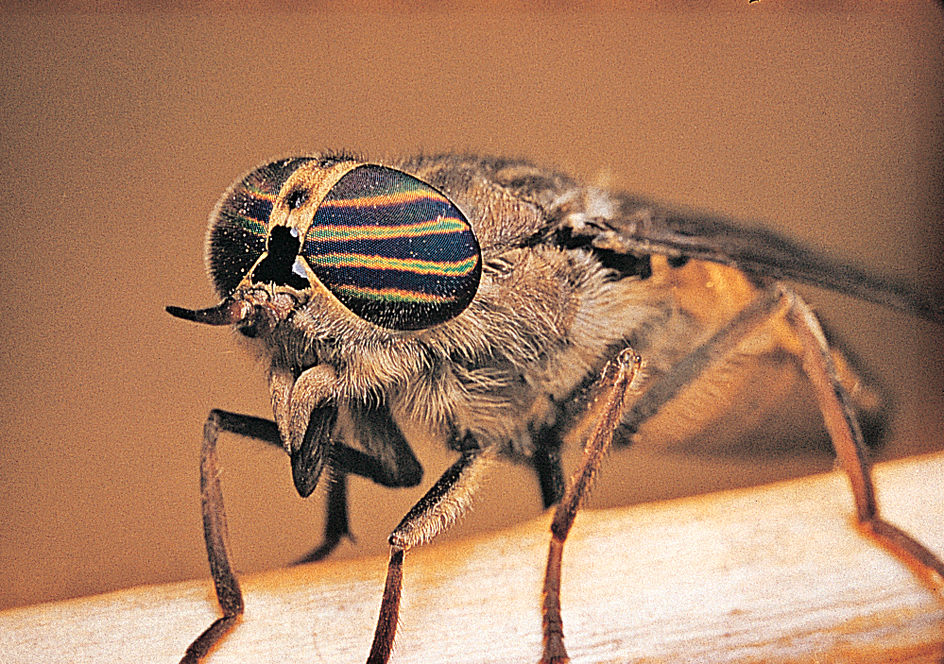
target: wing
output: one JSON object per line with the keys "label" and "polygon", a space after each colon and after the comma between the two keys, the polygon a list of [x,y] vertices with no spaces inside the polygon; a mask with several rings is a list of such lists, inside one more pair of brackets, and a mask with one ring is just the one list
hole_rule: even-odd
{"label": "wing", "polygon": [[540,211],[544,224],[539,228],[523,224],[513,232],[505,230],[503,241],[528,245],[547,243],[569,248],[584,246],[598,254],[606,266],[631,275],[645,269],[645,259],[651,254],[661,254],[680,259],[697,259],[733,266],[759,281],[782,280],[822,287],[899,310],[939,324],[944,324],[944,294],[921,293],[912,285],[876,275],[803,246],[780,235],[762,229],[745,227],[727,219],[706,214],[679,212],[641,198],[584,186],[568,176],[518,160],[442,157],[407,163],[412,168],[443,160],[456,181],[443,180],[440,184],[448,191],[462,190],[463,183],[480,175],[505,189],[516,201],[526,201]]}
{"label": "wing", "polygon": [[597,251],[609,251],[640,256],[655,253],[683,259],[698,259],[732,266],[760,280],[784,280],[826,288],[906,312],[939,324],[944,324],[944,308],[940,299],[906,284],[872,274],[852,265],[841,262],[766,230],[743,227],[724,219],[707,215],[677,213],[629,196],[611,197],[612,216],[564,215],[556,232],[569,235],[566,241],[569,245],[584,242]]}

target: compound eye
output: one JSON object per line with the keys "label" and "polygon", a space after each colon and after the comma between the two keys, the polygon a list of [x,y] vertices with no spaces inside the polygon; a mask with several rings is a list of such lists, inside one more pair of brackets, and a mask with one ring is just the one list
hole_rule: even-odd
{"label": "compound eye", "polygon": [[460,211],[441,193],[429,185],[403,172],[376,165],[366,165],[355,168],[342,177],[322,201],[304,242],[302,254],[317,277],[346,308],[367,321],[386,328],[401,330],[426,329],[455,317],[469,305],[477,289],[481,271],[480,248],[469,224]]}
{"label": "compound eye", "polygon": [[266,249],[269,220],[275,200],[282,186],[292,173],[312,158],[294,158],[272,162],[255,170],[231,186],[217,205],[212,218],[208,239],[208,264],[212,280],[221,297],[226,297],[233,293],[246,275]]}

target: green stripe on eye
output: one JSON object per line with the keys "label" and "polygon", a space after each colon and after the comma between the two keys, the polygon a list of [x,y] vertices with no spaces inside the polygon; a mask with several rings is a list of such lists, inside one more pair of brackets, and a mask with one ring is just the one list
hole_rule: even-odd
{"label": "green stripe on eye", "polygon": [[255,218],[243,215],[234,215],[231,219],[233,224],[248,231],[250,233],[265,238],[267,233],[266,222]]}
{"label": "green stripe on eye", "polygon": [[385,237],[420,237],[428,235],[462,232],[468,229],[468,225],[464,219],[444,218],[409,224],[367,227],[361,226],[354,226],[328,225],[312,228],[308,235],[310,239],[323,241],[342,240],[367,240]]}
{"label": "green stripe on eye", "polygon": [[416,259],[400,259],[381,256],[369,256],[361,254],[351,254],[336,253],[319,256],[320,263],[334,267],[365,268],[379,270],[398,270],[412,272],[416,274],[445,275],[452,275],[461,276],[469,274],[474,268],[477,262],[477,256],[454,262],[432,261]]}

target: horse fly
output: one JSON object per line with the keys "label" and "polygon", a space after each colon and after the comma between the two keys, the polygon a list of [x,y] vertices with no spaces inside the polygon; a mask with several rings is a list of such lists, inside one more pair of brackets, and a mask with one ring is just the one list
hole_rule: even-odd
{"label": "horse fly", "polygon": [[[630,196],[588,186],[520,161],[448,155],[373,162],[338,153],[276,160],[253,171],[229,187],[212,214],[207,243],[208,270],[222,302],[205,310],[167,307],[169,314],[194,322],[232,326],[266,363],[275,421],[213,409],[205,425],[201,462],[203,520],[210,567],[223,615],[192,643],[182,661],[197,662],[230,630],[243,610],[242,594],[230,563],[216,449],[219,433],[235,433],[283,448],[290,458],[295,487],[302,498],[311,495],[324,471],[330,472],[324,541],[303,560],[320,560],[348,534],[346,475],[355,474],[387,487],[416,486],[423,470],[400,428],[408,420],[445,439],[458,458],[390,534],[391,553],[375,636],[367,661],[376,664],[389,660],[398,616],[404,553],[436,536],[469,507],[477,476],[491,458],[527,461],[535,470],[545,507],[556,505],[544,589],[542,663],[567,662],[560,608],[560,564],[565,538],[608,448],[664,432],[688,438],[725,416],[723,406],[744,400],[752,365],[786,363],[807,376],[842,467],[851,480],[858,522],[879,544],[941,585],[944,563],[925,546],[879,516],[860,419],[873,414],[875,398],[842,355],[830,347],[810,308],[785,282],[797,282],[832,289],[939,323],[944,322],[941,306],[915,290],[819,255],[773,234],[702,215],[678,214]],[[586,432],[584,461],[568,485],[559,457],[565,433]]]}

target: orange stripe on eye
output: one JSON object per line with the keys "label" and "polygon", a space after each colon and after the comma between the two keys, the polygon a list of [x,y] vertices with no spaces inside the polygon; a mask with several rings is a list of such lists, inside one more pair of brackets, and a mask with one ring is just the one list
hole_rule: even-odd
{"label": "orange stripe on eye", "polygon": [[446,198],[437,193],[431,193],[421,190],[406,190],[345,199],[332,199],[323,201],[319,207],[344,208],[377,207],[399,205],[414,205],[423,200],[439,203],[451,204]]}
{"label": "orange stripe on eye", "polygon": [[412,302],[432,304],[450,303],[456,299],[455,297],[444,296],[392,288],[377,289],[347,285],[336,286],[336,295],[342,294],[363,299],[369,299],[381,301]]}

